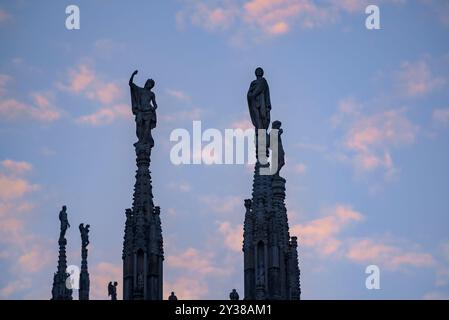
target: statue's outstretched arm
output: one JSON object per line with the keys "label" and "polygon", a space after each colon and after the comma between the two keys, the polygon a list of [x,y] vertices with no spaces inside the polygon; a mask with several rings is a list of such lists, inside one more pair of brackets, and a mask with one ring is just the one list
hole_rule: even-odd
{"label": "statue's outstretched arm", "polygon": [[135,70],[132,74],[129,81],[129,82],[130,87],[133,83],[133,79],[134,77],[138,72],[138,70]]}

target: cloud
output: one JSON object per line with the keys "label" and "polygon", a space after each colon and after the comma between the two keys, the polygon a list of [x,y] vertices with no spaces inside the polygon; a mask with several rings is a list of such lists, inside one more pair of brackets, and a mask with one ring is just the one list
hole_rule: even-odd
{"label": "cloud", "polygon": [[19,198],[30,192],[37,190],[40,186],[31,183],[24,179],[13,177],[0,173],[0,201],[5,200],[10,200]]}
{"label": "cloud", "polygon": [[31,280],[28,278],[23,278],[13,281],[9,282],[7,285],[0,289],[0,298],[5,299],[7,299],[11,297],[14,293],[31,288],[32,284]]}
{"label": "cloud", "polygon": [[336,206],[328,210],[328,214],[324,217],[313,220],[307,223],[293,225],[291,228],[291,234],[299,236],[301,240],[301,245],[307,246],[312,248],[322,255],[328,255],[335,254],[341,245],[341,241],[339,238],[341,232],[353,222],[357,222],[363,220],[363,215],[357,211],[353,210],[351,206],[341,204],[337,204]]}
{"label": "cloud", "polygon": [[356,243],[351,244],[346,254],[346,256],[349,260],[361,263],[371,263],[383,266],[391,270],[397,270],[404,266],[423,267],[430,267],[435,266],[436,262],[431,254],[413,251],[404,249],[396,245],[392,245],[381,241],[367,238],[369,239],[359,239],[354,242]]}
{"label": "cloud", "polygon": [[131,107],[123,104],[119,104],[112,107],[105,107],[98,110],[91,114],[81,116],[76,120],[78,123],[91,125],[94,126],[99,126],[109,124],[113,122],[118,119],[132,119]]}
{"label": "cloud", "polygon": [[306,172],[307,168],[305,164],[301,163],[294,165],[293,170],[295,173],[300,174],[304,174]]}
{"label": "cloud", "polygon": [[57,87],[61,90],[70,92],[76,94],[93,101],[98,102],[104,106],[90,114],[81,116],[76,119],[78,123],[96,126],[104,125],[113,123],[115,120],[123,118],[130,118],[131,114],[130,107],[125,104],[119,102],[124,93],[121,88],[117,83],[109,81],[104,81],[102,76],[96,73],[90,64],[81,64],[74,68],[68,70],[68,78],[72,79],[67,83],[57,83]]}
{"label": "cloud", "polygon": [[375,113],[371,115],[366,115],[361,111],[361,107],[354,102],[349,103],[345,100],[339,104],[339,112],[331,119],[336,125],[344,130],[344,135],[342,145],[342,154],[338,155],[340,160],[351,163],[358,172],[371,172],[382,168],[385,172],[385,178],[389,179],[393,177],[398,170],[394,164],[391,150],[400,146],[414,143],[419,130],[418,126],[411,123],[406,116],[406,109],[392,109]]}
{"label": "cloud", "polygon": [[233,251],[238,252],[242,252],[243,236],[243,225],[241,224],[237,225],[233,227],[230,222],[226,221],[222,222],[218,222],[218,230],[220,234],[224,237],[224,242],[225,246]]}
{"label": "cloud", "polygon": [[400,89],[402,93],[409,97],[423,96],[433,91],[442,87],[446,83],[445,79],[435,76],[431,71],[426,61],[420,60],[421,61],[407,62],[403,62],[400,70],[397,74],[397,77],[399,84]]}
{"label": "cloud", "polygon": [[121,96],[121,90],[117,84],[113,83],[106,83],[104,84],[102,83],[97,86],[91,91],[87,92],[87,95],[90,99],[98,101],[104,104],[109,104],[113,102]]}
{"label": "cloud", "polygon": [[243,201],[242,197],[236,196],[222,196],[207,195],[203,196],[200,196],[199,201],[207,205],[212,211],[219,213],[235,213],[244,211],[243,206]]}
{"label": "cloud", "polygon": [[7,171],[12,173],[18,175],[31,171],[32,167],[33,166],[29,163],[25,161],[16,161],[8,159],[1,161],[0,163]]}
{"label": "cloud", "polygon": [[25,252],[24,252],[19,256],[17,261],[20,268],[24,273],[36,273],[43,270],[46,267],[50,265],[54,257],[48,249],[47,246],[49,244],[39,244],[35,242],[31,245],[29,245]]}
{"label": "cloud", "polygon": [[86,64],[80,64],[77,68],[69,70],[67,78],[72,80],[66,85],[66,84],[57,83],[60,89],[67,90],[74,93],[79,93],[83,91],[89,87],[94,81],[96,77],[93,70]]}
{"label": "cloud", "polygon": [[218,275],[225,275],[230,272],[225,268],[221,268],[213,265],[212,261],[214,256],[212,253],[199,252],[199,251],[193,248],[189,248],[180,254],[172,255],[167,256],[167,263],[168,267],[173,268],[181,268],[188,271],[192,271],[199,274],[208,275],[212,274],[217,276]]}
{"label": "cloud", "polygon": [[33,95],[33,104],[24,103],[12,98],[3,100],[0,100],[0,117],[6,119],[10,120],[25,119],[31,119],[43,122],[52,122],[57,120],[61,117],[61,112],[52,104],[48,96],[44,94],[38,93]]}
{"label": "cloud", "polygon": [[449,108],[444,108],[442,109],[437,109],[433,110],[432,117],[433,121],[436,123],[445,125],[449,125]]}
{"label": "cloud", "polygon": [[190,96],[184,92],[179,90],[167,89],[166,92],[171,96],[182,102],[190,102],[191,100]]}
{"label": "cloud", "polygon": [[[312,0],[257,0],[235,1],[218,0],[212,1],[207,4],[193,1],[186,1],[183,9],[176,14],[176,20],[179,27],[184,28],[186,22],[209,31],[226,31],[231,33],[231,43],[240,44],[250,41],[258,41],[264,37],[274,37],[286,34],[294,30],[317,28],[336,23],[342,14],[363,14],[362,10],[369,3],[365,1],[347,0],[316,1]],[[401,3],[401,1],[384,1],[391,3]]]}

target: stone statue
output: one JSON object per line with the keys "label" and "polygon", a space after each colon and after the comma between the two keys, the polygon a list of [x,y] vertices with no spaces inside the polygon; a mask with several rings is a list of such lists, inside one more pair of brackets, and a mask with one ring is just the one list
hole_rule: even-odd
{"label": "stone statue", "polygon": [[82,247],[87,247],[87,246],[89,243],[88,235],[90,226],[88,223],[85,227],[83,223],[82,222],[79,226],[79,228],[81,235],[82,243]]}
{"label": "stone statue", "polygon": [[178,299],[174,292],[171,292],[170,297],[169,295],[168,300],[172,301],[177,300],[178,300]]}
{"label": "stone statue", "polygon": [[236,290],[237,289],[232,289],[232,291],[229,296],[230,298],[230,300],[239,300],[239,295]]}
{"label": "stone statue", "polygon": [[60,239],[64,239],[67,229],[70,228],[70,225],[68,221],[68,218],[66,210],[66,205],[62,206],[62,209],[59,214],[60,226]]}
{"label": "stone statue", "polygon": [[277,169],[278,170],[274,173],[278,176],[280,171],[285,164],[285,154],[283,146],[282,141],[281,135],[283,134],[283,130],[281,127],[282,123],[277,120],[272,123],[272,129],[274,129],[278,130],[277,144],[277,148],[274,148],[274,146],[269,146],[272,150],[272,161],[275,161],[276,158],[278,162]]}
{"label": "stone statue", "polygon": [[111,283],[113,282],[109,282],[108,287],[108,296],[112,297],[111,298],[111,300],[117,300],[117,287],[118,283],[117,282]]}
{"label": "stone statue", "polygon": [[270,116],[271,104],[270,97],[269,88],[268,84],[266,80],[263,76],[264,72],[262,68],[259,67],[255,70],[256,80],[252,81],[249,88],[247,95],[248,104],[251,120],[256,129],[268,129],[270,122]]}
{"label": "stone statue", "polygon": [[130,91],[131,89],[132,112],[135,116],[136,126],[136,134],[138,138],[138,144],[150,145],[150,148],[154,146],[154,141],[152,137],[151,130],[155,128],[157,123],[156,112],[157,106],[155,94],[152,90],[155,84],[154,79],[148,79],[143,88],[139,87],[133,83],[134,76],[139,72],[136,69],[133,73],[129,81]]}

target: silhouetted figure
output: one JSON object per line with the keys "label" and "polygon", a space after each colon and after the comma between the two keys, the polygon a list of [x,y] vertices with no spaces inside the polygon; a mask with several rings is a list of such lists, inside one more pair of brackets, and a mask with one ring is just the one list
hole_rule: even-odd
{"label": "silhouetted figure", "polygon": [[60,239],[64,239],[67,229],[70,228],[70,225],[68,221],[68,218],[66,209],[67,209],[65,205],[61,207],[63,208],[62,209],[59,214],[60,226]]}
{"label": "silhouetted figure", "polygon": [[112,297],[111,298],[111,300],[117,300],[117,288],[116,288],[118,284],[117,282],[111,283],[113,282],[109,282],[108,287],[108,296]]}
{"label": "silhouetted figure", "polygon": [[285,164],[285,152],[283,147],[281,135],[283,134],[283,130],[281,127],[282,123],[277,120],[272,123],[272,129],[277,129],[278,131],[277,144],[277,148],[274,148],[274,146],[270,146],[270,147],[272,151],[272,161],[274,161],[277,159],[278,164],[277,166],[277,170],[275,174],[279,175],[279,173],[282,168]]}
{"label": "silhouetted figure", "polygon": [[230,300],[239,300],[239,295],[237,291],[235,290],[237,289],[232,289],[232,292],[229,294]]}
{"label": "silhouetted figure", "polygon": [[81,236],[82,243],[82,247],[87,247],[87,246],[89,243],[88,235],[90,226],[88,223],[85,227],[83,223],[82,222],[79,226],[79,228]]}
{"label": "silhouetted figure", "polygon": [[271,105],[269,89],[268,83],[263,76],[264,72],[262,68],[259,67],[255,70],[256,80],[252,81],[247,94],[247,98],[250,115],[252,123],[256,129],[263,129],[267,130],[269,126],[270,122],[270,115]]}
{"label": "silhouetted figure", "polygon": [[171,292],[170,297],[169,295],[168,300],[175,301],[173,300],[178,300],[178,299],[174,292]]}
{"label": "silhouetted figure", "polygon": [[143,88],[139,87],[133,83],[134,76],[139,72],[136,69],[129,80],[129,84],[131,91],[132,111],[135,116],[136,126],[136,136],[137,134],[139,144],[147,144],[152,148],[154,145],[154,141],[152,137],[151,130],[155,128],[157,122],[156,113],[157,105],[155,95],[155,93],[151,91],[155,84],[154,79],[148,79]]}

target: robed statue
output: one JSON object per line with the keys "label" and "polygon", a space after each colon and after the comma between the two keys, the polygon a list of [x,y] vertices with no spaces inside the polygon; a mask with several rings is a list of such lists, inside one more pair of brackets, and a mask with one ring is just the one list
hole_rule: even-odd
{"label": "robed statue", "polygon": [[155,94],[152,90],[155,84],[154,79],[148,79],[143,88],[140,87],[133,83],[134,76],[139,72],[136,69],[133,73],[129,81],[130,90],[131,92],[132,112],[135,116],[136,126],[136,134],[138,138],[138,144],[149,145],[150,148],[154,146],[154,141],[152,137],[151,130],[155,128],[157,123],[156,112],[157,106]]}
{"label": "robed statue", "polygon": [[65,205],[61,207],[63,208],[62,209],[59,214],[60,226],[60,239],[64,239],[67,230],[70,226],[69,221],[68,223],[68,218],[66,209],[67,209]]}
{"label": "robed statue", "polygon": [[108,287],[108,296],[112,297],[111,298],[111,300],[117,300],[117,287],[118,283],[117,282],[111,283],[113,282],[109,282]]}
{"label": "robed statue", "polygon": [[268,83],[263,76],[264,72],[262,68],[258,67],[255,71],[256,79],[251,82],[247,95],[247,99],[248,103],[249,111],[252,123],[256,129],[263,129],[267,130],[269,128],[270,120],[270,115],[271,105],[269,89]]}

